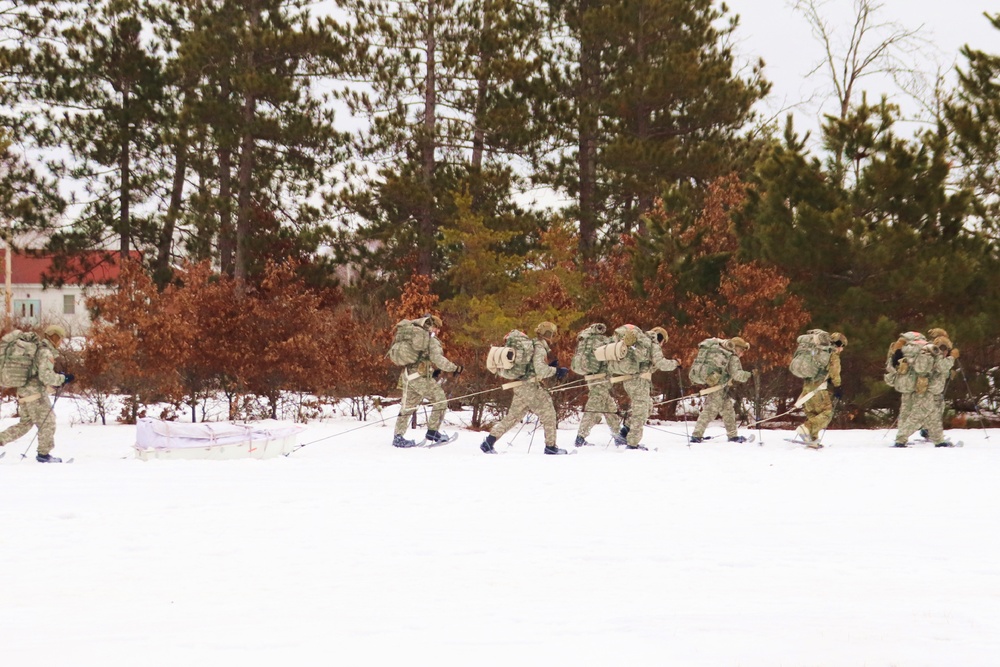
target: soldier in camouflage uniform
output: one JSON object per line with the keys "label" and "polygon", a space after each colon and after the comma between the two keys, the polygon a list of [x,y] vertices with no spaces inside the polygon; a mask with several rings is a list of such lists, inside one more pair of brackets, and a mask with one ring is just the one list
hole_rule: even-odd
{"label": "soldier in camouflage uniform", "polygon": [[483,453],[496,454],[494,447],[495,442],[524,418],[528,411],[536,414],[543,429],[545,445],[544,454],[567,454],[567,450],[556,447],[557,417],[552,397],[539,383],[543,380],[553,376],[562,380],[568,373],[568,369],[550,365],[548,359],[551,341],[557,331],[556,324],[549,322],[542,322],[536,328],[536,338],[532,339],[533,349],[532,362],[519,380],[520,384],[513,388],[511,405],[505,417],[493,427],[481,446]]}
{"label": "soldier in camouflage uniform", "polygon": [[26,385],[17,389],[18,410],[20,417],[20,421],[0,433],[0,447],[26,434],[33,426],[37,428],[38,442],[36,460],[45,463],[62,463],[61,458],[52,456],[56,423],[52,401],[48,398],[54,389],[73,381],[74,377],[71,373],[61,374],[54,372],[54,362],[58,354],[58,348],[62,340],[66,339],[66,331],[60,325],[51,325],[45,328],[35,359],[37,372],[30,377]]}
{"label": "soldier in camouflage uniform", "polygon": [[[931,379],[928,390],[933,394],[937,419],[942,422],[942,433],[945,407],[944,395],[949,381],[953,378],[955,361],[959,358],[959,350],[954,347],[946,330],[939,328],[933,328],[928,331],[928,337],[939,350],[941,354],[935,365],[935,372]],[[924,427],[920,432],[925,439],[930,439],[930,431]],[[936,447],[952,446],[950,442],[935,442]]]}
{"label": "soldier in camouflage uniform", "polygon": [[617,445],[625,445],[628,450],[643,450],[647,449],[641,443],[645,424],[652,409],[651,389],[652,385],[651,378],[654,371],[673,371],[680,365],[676,359],[665,359],[661,346],[669,340],[666,330],[661,327],[657,327],[647,332],[637,331],[637,336],[646,336],[650,342],[648,356],[639,360],[639,372],[631,375],[623,383],[624,389],[630,398],[631,408],[620,433],[613,436]]}
{"label": "soldier in camouflage uniform", "polygon": [[463,367],[452,362],[444,356],[443,348],[437,336],[442,324],[441,318],[433,315],[427,315],[413,322],[430,332],[428,350],[421,353],[415,363],[403,367],[397,386],[403,391],[400,411],[395,424],[393,446],[403,448],[416,446],[417,442],[404,438],[411,417],[424,398],[430,401],[432,408],[427,424],[426,441],[437,442],[447,440],[448,436],[441,434],[439,428],[443,420],[447,403],[447,397],[437,381],[440,371],[451,372],[456,376],[462,372]]}
{"label": "soldier in camouflage uniform", "polygon": [[922,436],[934,443],[936,447],[950,447],[954,444],[945,439],[943,429],[944,393],[959,352],[952,344],[945,331],[941,329],[931,329],[928,334],[933,338],[934,367],[925,389],[902,394],[899,424],[895,441],[896,447],[906,447],[909,436],[919,429]]}
{"label": "soldier in camouflage uniform", "polygon": [[[958,355],[947,336],[938,336],[933,343],[926,344],[934,357],[933,370],[928,378],[918,378],[913,391],[901,392],[901,404],[897,431],[894,446],[902,448],[907,447],[908,437],[918,430],[925,429],[929,440],[937,447],[949,447],[953,445],[946,440],[943,431],[943,393],[952,368]],[[901,337],[890,349],[889,365],[898,372],[902,365],[903,351],[906,341]],[[943,330],[931,330],[935,333],[944,333]],[[912,368],[906,371],[912,373]]]}
{"label": "soldier in camouflage uniform", "polygon": [[[833,405],[829,386],[833,385],[832,398],[842,399],[841,378],[841,366],[840,355],[847,344],[847,337],[837,331],[829,335],[832,348],[826,377],[818,380],[804,382],[800,397],[814,391],[814,395],[802,405],[807,419],[796,431],[805,439],[805,444],[812,448],[820,448],[819,435],[822,430],[826,428],[832,419],[833,413]],[[819,389],[826,382],[827,388]]]}
{"label": "soldier in camouflage uniform", "polygon": [[706,395],[705,401],[692,433],[691,442],[698,443],[703,441],[705,431],[709,423],[721,414],[729,442],[745,442],[746,438],[738,435],[737,425],[733,399],[728,396],[728,388],[732,382],[744,383],[751,377],[751,373],[742,369],[740,359],[751,345],[739,336],[722,342],[721,347],[730,353],[726,366],[718,384],[724,388]]}
{"label": "soldier in camouflage uniform", "polygon": [[[575,447],[588,446],[593,444],[586,440],[594,426],[600,423],[602,416],[613,433],[618,432],[621,426],[621,420],[618,414],[618,404],[611,394],[611,385],[606,362],[599,362],[593,359],[598,369],[591,375],[604,376],[587,379],[588,399],[584,408],[575,442]],[[600,340],[606,343],[610,339],[602,336]],[[600,326],[603,334],[604,324],[590,326]]]}

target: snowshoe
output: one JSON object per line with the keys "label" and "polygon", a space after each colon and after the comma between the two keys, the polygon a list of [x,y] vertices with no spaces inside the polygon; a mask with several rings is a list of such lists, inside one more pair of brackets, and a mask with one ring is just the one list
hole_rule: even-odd
{"label": "snowshoe", "polygon": [[575,441],[575,446],[577,447],[590,446],[594,446],[593,443],[588,442],[583,436],[577,435]]}
{"label": "snowshoe", "polygon": [[935,448],[948,448],[955,447],[955,443],[954,443],[946,441],[944,442],[934,444]]}
{"label": "snowshoe", "polygon": [[36,454],[36,461],[43,463],[62,463],[62,459],[58,457],[53,456],[49,454]]}
{"label": "snowshoe", "polygon": [[898,448],[907,448],[909,444],[905,443],[901,443],[898,442],[894,443],[893,447]]}
{"label": "snowshoe", "polygon": [[489,435],[483,442],[480,447],[482,452],[488,454],[497,454],[497,453],[493,446],[496,440],[493,436]]}
{"label": "snowshoe", "polygon": [[648,451],[648,448],[641,444],[638,444],[634,445],[630,445],[626,446],[626,450],[631,450],[636,451],[634,450]]}
{"label": "snowshoe", "polygon": [[746,437],[737,435],[739,436],[728,437],[728,442],[745,443],[749,441]]}
{"label": "snowshoe", "polygon": [[457,434],[449,435],[436,430],[428,430],[425,437],[426,441],[433,444],[438,443],[442,444],[453,441],[457,436]]}
{"label": "snowshoe", "polygon": [[693,443],[701,443],[706,439],[700,436],[691,436],[690,438],[690,442]]}
{"label": "snowshoe", "polygon": [[392,444],[394,447],[403,448],[407,448],[416,447],[417,443],[413,440],[406,439],[401,435],[395,435]]}
{"label": "snowshoe", "polygon": [[558,447],[552,446],[545,446],[544,453],[548,455],[563,455],[568,454],[567,450]]}

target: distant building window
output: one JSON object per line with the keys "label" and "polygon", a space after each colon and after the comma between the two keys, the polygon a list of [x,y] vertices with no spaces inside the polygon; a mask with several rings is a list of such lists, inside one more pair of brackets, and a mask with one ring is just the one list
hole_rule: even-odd
{"label": "distant building window", "polygon": [[71,315],[75,314],[75,297],[72,295],[63,295],[63,314],[67,315]]}
{"label": "distant building window", "polygon": [[14,317],[33,325],[38,325],[41,308],[41,304],[40,300],[34,299],[17,299],[13,300]]}

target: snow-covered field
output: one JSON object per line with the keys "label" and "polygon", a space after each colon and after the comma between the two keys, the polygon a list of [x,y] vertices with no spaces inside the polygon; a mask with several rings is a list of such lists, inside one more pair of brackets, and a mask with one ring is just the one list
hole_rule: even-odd
{"label": "snow-covered field", "polygon": [[[72,424],[73,405],[61,401],[55,454],[76,459],[72,465],[42,465],[21,457],[32,435],[7,446],[0,467],[0,656],[4,665],[447,665],[894,666],[993,666],[1000,662],[1000,484],[1000,431],[951,431],[966,447],[893,449],[891,431],[830,431],[824,450],[812,451],[782,440],[788,433],[764,431],[762,443],[685,445],[683,423],[647,429],[645,442],[657,451],[627,452],[604,446],[608,431],[601,425],[591,437],[602,444],[562,457],[543,456],[540,431],[528,451],[532,426],[497,442],[502,457],[480,454],[482,434],[463,430],[457,442],[436,449],[402,450],[391,448],[391,423],[365,426],[349,419],[312,424],[298,438],[305,446],[288,457],[261,461],[137,461],[133,453],[135,427]],[[558,444],[571,449],[576,429],[564,424]]]}

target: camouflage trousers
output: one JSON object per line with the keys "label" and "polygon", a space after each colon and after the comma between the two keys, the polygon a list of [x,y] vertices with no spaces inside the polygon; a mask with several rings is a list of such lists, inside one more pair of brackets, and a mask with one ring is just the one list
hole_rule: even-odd
{"label": "camouflage trousers", "polygon": [[631,407],[624,424],[629,428],[626,438],[627,445],[634,447],[640,443],[643,435],[644,427],[652,408],[652,400],[650,394],[652,382],[645,378],[639,377],[623,381],[623,386],[630,399]]}
{"label": "camouflage trousers", "polygon": [[588,381],[588,398],[580,422],[578,433],[580,437],[586,438],[590,433],[593,427],[599,423],[603,417],[612,431],[616,432],[620,429],[621,419],[617,413],[618,407],[616,402],[611,395],[611,383],[606,379],[602,381]]}
{"label": "camouflage trousers", "polygon": [[552,447],[556,445],[557,416],[551,395],[540,385],[532,380],[513,388],[513,394],[510,407],[505,417],[490,430],[490,435],[498,439],[520,422],[529,411],[536,414],[543,429],[545,446]]}
{"label": "camouflage trousers", "polygon": [[738,434],[736,417],[734,407],[734,401],[728,395],[728,389],[723,389],[706,395],[703,408],[696,422],[692,435],[696,437],[703,437],[705,431],[712,420],[721,414],[728,437],[736,437]]}
{"label": "camouflage trousers", "polygon": [[27,400],[19,399],[18,406],[20,421],[0,433],[0,445],[5,445],[21,437],[30,431],[33,426],[38,428],[38,438],[37,452],[42,455],[49,454],[54,447],[54,436],[56,428],[56,422],[52,408],[52,404],[48,395],[43,393],[36,400]]}
{"label": "camouflage trousers", "polygon": [[905,444],[911,434],[925,427],[928,431],[928,439],[935,443],[944,442],[942,415],[941,409],[935,399],[935,395],[928,392],[921,393],[914,392],[901,394],[901,404],[898,428],[895,439],[895,444]]}
{"label": "camouflage trousers", "polygon": [[944,392],[940,393],[933,394],[935,407],[943,426],[944,413],[945,411],[945,405]]}
{"label": "camouflage trousers", "polygon": [[437,430],[442,423],[447,406],[447,398],[443,390],[432,377],[421,377],[410,381],[402,380],[403,386],[403,395],[400,414],[397,418],[394,431],[395,435],[404,435],[407,430],[411,417],[419,405],[425,398],[431,402],[431,413],[427,422],[428,430]]}
{"label": "camouflage trousers", "polygon": [[[818,440],[820,432],[829,425],[833,415],[833,406],[830,390],[819,390],[812,397],[803,404],[803,409],[806,416],[805,425],[812,440]],[[814,390],[822,383],[806,383],[803,388],[801,396]]]}

